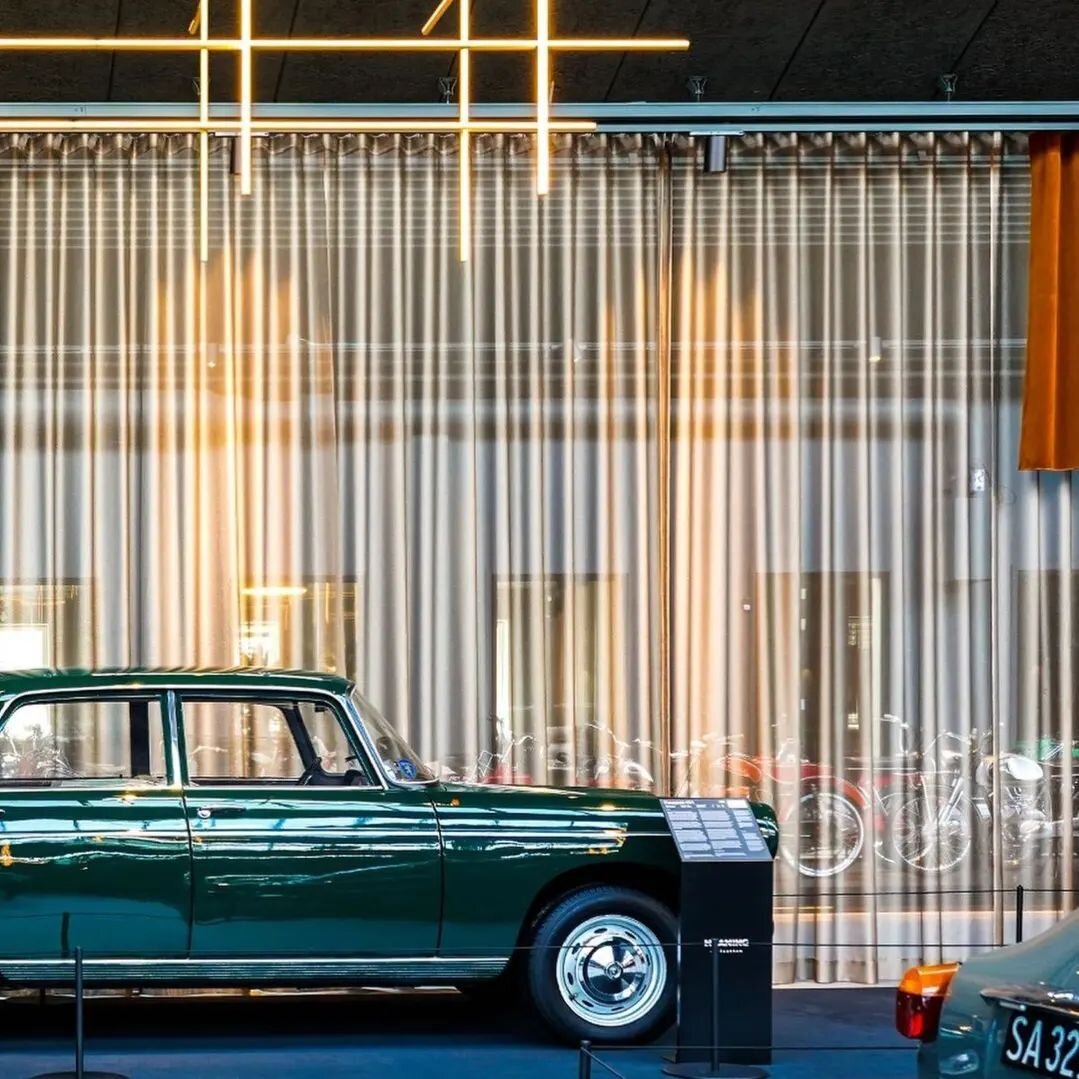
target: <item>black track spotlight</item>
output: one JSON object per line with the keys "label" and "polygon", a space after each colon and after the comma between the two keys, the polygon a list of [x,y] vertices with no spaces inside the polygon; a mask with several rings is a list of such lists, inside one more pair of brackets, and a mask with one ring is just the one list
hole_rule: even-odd
{"label": "black track spotlight", "polygon": [[705,141],[704,172],[709,174],[724,173],[727,168],[727,135],[708,135]]}

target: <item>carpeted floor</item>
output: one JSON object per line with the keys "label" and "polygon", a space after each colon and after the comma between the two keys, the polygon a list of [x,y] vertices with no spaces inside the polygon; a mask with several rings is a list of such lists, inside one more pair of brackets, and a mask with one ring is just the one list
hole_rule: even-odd
{"label": "carpeted floor", "polygon": [[[389,1076],[395,1079],[526,1079],[577,1079],[577,1052],[550,1043],[526,1014],[495,1013],[455,992],[196,998],[93,999],[87,1003],[87,1069],[116,1071],[135,1079],[182,1076],[203,1079],[252,1079],[263,1076],[326,1079],[330,1076]],[[777,1079],[905,1079],[914,1075],[914,1050],[892,1029],[893,989],[780,989],[774,996],[775,1044],[780,1047],[768,1072]],[[71,1038],[73,1012],[68,1002],[19,999],[0,1004],[0,1079],[16,1079],[72,1067]],[[599,1053],[603,1060],[627,1079],[659,1076],[665,1048],[653,1045],[640,1050]],[[594,1066],[596,1079],[611,1074]]]}

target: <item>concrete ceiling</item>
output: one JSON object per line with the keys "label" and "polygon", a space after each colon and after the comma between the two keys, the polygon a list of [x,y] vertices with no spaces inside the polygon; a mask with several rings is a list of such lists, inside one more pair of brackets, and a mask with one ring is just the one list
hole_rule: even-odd
{"label": "concrete ceiling", "polygon": [[[957,98],[967,100],[1079,100],[1079,67],[1073,58],[1079,34],[1079,4],[1074,0],[553,0],[556,29],[562,34],[680,34],[693,40],[688,55],[601,54],[558,58],[554,65],[555,99],[561,101],[686,101],[686,78],[694,73],[708,77],[705,99],[729,101],[852,100],[939,100],[938,75],[954,71],[959,77]],[[52,55],[6,54],[0,67],[0,101],[193,101],[197,59],[156,54],[104,54]],[[351,56],[260,55],[256,69],[257,97],[263,101],[314,102],[437,101],[439,76],[455,73],[452,55]],[[0,0],[0,34],[181,35],[194,11],[193,0]],[[254,0],[259,35],[416,34],[435,0]],[[488,55],[476,59],[476,100],[521,102],[531,95],[526,58]],[[472,0],[476,33],[504,35],[527,32],[532,0]],[[215,57],[211,74],[215,99],[228,100],[235,91],[234,60]],[[237,0],[213,0],[213,32],[222,35],[234,33]]]}

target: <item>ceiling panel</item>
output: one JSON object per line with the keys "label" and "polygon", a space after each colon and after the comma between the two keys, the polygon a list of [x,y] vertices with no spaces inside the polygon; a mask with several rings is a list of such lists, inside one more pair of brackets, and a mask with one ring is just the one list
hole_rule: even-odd
{"label": "ceiling panel", "polygon": [[[930,100],[938,96],[936,77],[954,66],[960,76],[959,99],[1079,99],[1079,82],[1073,44],[1079,34],[1079,1],[1069,0],[779,0],[551,0],[556,32],[568,35],[684,34],[693,40],[689,54],[600,54],[555,57],[552,72],[557,101],[685,101],[689,74],[707,76],[707,100]],[[195,101],[196,57],[124,53],[4,57],[0,69],[0,101],[41,101]],[[256,96],[263,100],[327,102],[436,101],[439,76],[456,73],[452,54],[403,54],[382,56],[260,55],[255,68]],[[8,33],[112,34],[119,24],[120,34],[183,35],[197,0],[0,0],[0,23]],[[278,35],[417,34],[435,0],[255,0],[256,33]],[[474,58],[476,100],[519,101],[533,98],[533,67],[529,56],[489,55]],[[472,0],[475,33],[506,35],[532,33],[533,0]],[[217,57],[212,63],[212,93],[219,100],[235,98],[237,74],[234,57]],[[213,0],[213,32],[235,32],[237,0]],[[457,11],[452,8],[438,33],[456,33]]]}
{"label": "ceiling panel", "polygon": [[[3,57],[0,66],[0,100],[42,100],[75,101],[103,99],[108,89],[111,53],[50,55],[9,53]],[[83,0],[75,6],[68,0],[0,0],[0,25],[5,35],[52,34],[110,36],[114,34],[118,0]]]}
{"label": "ceiling panel", "polygon": [[993,0],[846,0],[827,0],[777,89],[776,99],[837,100],[930,100],[939,95],[938,80],[941,74],[953,71],[957,59],[986,14]]}
{"label": "ceiling panel", "polygon": [[689,36],[692,46],[687,54],[626,55],[610,93],[610,100],[688,100],[686,81],[691,74],[707,77],[706,100],[767,100],[775,82],[812,17],[816,4],[807,0],[792,2],[732,0],[652,0],[641,24],[641,34]]}
{"label": "ceiling panel", "polygon": [[999,0],[959,67],[958,97],[969,99],[1002,100],[1074,100],[1079,98],[1079,66],[1077,48],[1079,40],[1079,7],[1074,0]]}
{"label": "ceiling panel", "polygon": [[[400,54],[379,55],[288,55],[281,83],[279,100],[321,102],[390,101],[438,101],[438,76],[448,74],[452,67],[452,54]],[[417,36],[433,5],[412,0],[360,0],[300,0],[294,31],[299,36],[353,35],[373,36]],[[445,17],[455,28],[456,16],[452,11]]]}

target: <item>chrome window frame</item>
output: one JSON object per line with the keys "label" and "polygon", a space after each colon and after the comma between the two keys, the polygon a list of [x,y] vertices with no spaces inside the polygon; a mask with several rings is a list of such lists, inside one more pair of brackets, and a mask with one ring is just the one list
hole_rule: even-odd
{"label": "chrome window frame", "polygon": [[108,777],[96,781],[87,776],[71,780],[60,778],[45,779],[41,784],[25,783],[12,784],[4,781],[6,777],[0,776],[0,792],[9,793],[57,789],[106,794],[125,794],[134,790],[178,794],[182,791],[182,783],[175,752],[176,741],[170,715],[168,695],[164,688],[134,684],[125,684],[106,687],[91,686],[75,688],[30,690],[15,694],[0,702],[0,734],[12,714],[28,703],[47,703],[51,701],[134,700],[156,700],[160,709],[163,736],[169,740],[164,756],[168,776],[164,782],[134,787],[135,777],[117,779]]}
{"label": "chrome window frame", "polygon": [[[173,752],[180,758],[175,762],[182,770],[177,772],[173,789],[188,789],[182,742],[184,734],[180,718],[181,698],[185,692],[207,692],[233,696],[243,693],[252,693],[321,699],[336,705],[351,726],[379,784],[375,786],[341,788],[359,791],[376,789],[425,790],[440,783],[437,777],[427,780],[403,781],[392,776],[382,761],[351,695],[357,688],[355,681],[349,681],[343,693],[305,685],[287,686],[246,687],[209,680],[205,683],[162,681],[147,685],[136,678],[129,682],[120,678],[106,686],[92,686],[64,689],[46,688],[20,691],[0,701],[0,730],[10,711],[29,698],[69,695],[73,696],[131,694],[163,697],[174,696],[170,704],[171,717],[165,728],[172,737]],[[221,787],[217,789],[257,790],[251,783],[231,788]],[[275,785],[276,790],[307,789],[306,788]]]}
{"label": "chrome window frame", "polygon": [[[358,687],[354,681],[348,683],[347,694],[343,698],[356,726],[362,731],[377,769],[384,781],[391,787],[408,790],[423,790],[439,784],[440,780],[435,776],[425,780],[418,779],[410,781],[401,780],[394,776],[386,766],[371,739],[365,722],[353,699],[353,694],[358,691]],[[400,736],[411,751],[416,752],[403,736]]]}
{"label": "chrome window frame", "polygon": [[[351,710],[349,699],[331,691],[299,686],[246,687],[233,685],[187,684],[170,686],[175,712],[177,751],[181,759],[181,782],[186,792],[207,789],[254,792],[266,790],[285,791],[342,789],[357,792],[388,789],[382,768],[366,730]],[[298,783],[269,782],[261,787],[256,780],[242,784],[214,783],[211,778],[205,783],[194,783],[188,771],[186,755],[186,728],[182,719],[184,696],[213,700],[246,700],[251,703],[276,697],[287,700],[319,700],[335,707],[339,721],[345,722],[346,734],[354,734],[356,742],[354,746],[363,756],[367,771],[375,781],[361,785],[350,785],[342,787],[312,787]]]}

